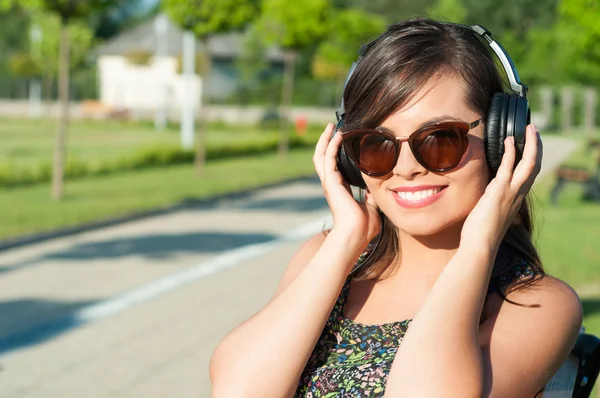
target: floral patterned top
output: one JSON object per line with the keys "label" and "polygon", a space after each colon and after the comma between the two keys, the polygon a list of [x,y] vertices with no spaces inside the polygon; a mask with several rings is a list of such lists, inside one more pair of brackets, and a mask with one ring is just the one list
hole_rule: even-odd
{"label": "floral patterned top", "polygon": [[[410,324],[411,319],[378,325],[366,325],[355,322],[343,316],[351,280],[350,276],[342,289],[321,335],[299,381],[295,398],[305,397],[309,398],[318,397],[328,398],[339,397],[349,398],[360,397],[380,397],[384,395],[386,382],[397,350]],[[527,262],[522,262],[518,266],[514,275],[503,275],[495,280],[499,286],[504,286],[517,279],[534,275],[533,271]],[[490,283],[490,292],[496,291]]]}

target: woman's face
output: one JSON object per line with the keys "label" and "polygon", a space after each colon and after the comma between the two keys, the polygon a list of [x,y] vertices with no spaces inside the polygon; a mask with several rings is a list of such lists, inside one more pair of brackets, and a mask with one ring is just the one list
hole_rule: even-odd
{"label": "woman's face", "polygon": [[[386,216],[402,231],[412,236],[425,236],[432,235],[462,223],[484,192],[489,180],[489,174],[484,149],[484,122],[468,132],[468,147],[458,166],[447,172],[430,172],[417,162],[406,141],[402,141],[398,162],[391,173],[383,177],[370,177],[363,174],[369,193]],[[380,126],[388,130],[398,137],[407,137],[427,121],[441,117],[445,120],[457,119],[469,123],[478,120],[483,116],[468,106],[463,82],[459,78],[449,76],[431,80],[408,104],[385,120]]]}

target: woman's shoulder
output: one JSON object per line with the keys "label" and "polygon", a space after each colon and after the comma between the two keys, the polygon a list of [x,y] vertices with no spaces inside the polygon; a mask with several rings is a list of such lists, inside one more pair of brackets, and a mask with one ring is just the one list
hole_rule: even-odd
{"label": "woman's shoulder", "polygon": [[492,361],[494,370],[494,380],[514,380],[515,368],[514,364],[519,364],[520,369],[528,369],[532,378],[537,377],[539,385],[544,385],[548,380],[562,365],[573,349],[581,328],[583,311],[578,294],[565,282],[548,274],[533,281],[527,288],[508,290],[505,301],[497,296],[493,298],[497,306],[495,312],[480,325],[479,340],[487,361]]}
{"label": "woman's shoulder", "polygon": [[518,323],[520,317],[530,317],[539,318],[541,324],[548,322],[552,323],[559,322],[579,330],[582,321],[583,311],[580,299],[576,291],[566,282],[556,277],[546,273],[531,263],[523,260],[517,263],[506,272],[494,278],[490,286],[491,292],[498,293],[492,304],[492,316],[496,315],[513,320]]}
{"label": "woman's shoulder", "polygon": [[519,317],[538,317],[541,324],[545,322],[559,322],[578,330],[581,324],[583,314],[581,302],[577,293],[568,283],[545,272],[543,268],[535,261],[528,260],[512,252],[504,251],[505,257],[498,260],[503,262],[496,265],[502,265],[501,271],[492,275],[490,282],[489,293],[491,292],[489,313],[490,317],[501,316],[508,322],[514,321],[519,322]]}
{"label": "woman's shoulder", "polygon": [[515,289],[507,293],[507,298],[512,299],[523,299],[534,303],[539,308],[546,306],[546,308],[552,308],[556,315],[565,312],[571,315],[577,315],[576,318],[582,316],[582,308],[580,299],[576,291],[566,282],[554,276],[545,273],[542,277],[533,278],[530,284],[524,289]]}

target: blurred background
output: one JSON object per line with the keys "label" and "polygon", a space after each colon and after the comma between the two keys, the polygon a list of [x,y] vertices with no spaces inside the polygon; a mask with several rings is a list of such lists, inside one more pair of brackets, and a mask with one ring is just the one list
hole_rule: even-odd
{"label": "blurred background", "polygon": [[529,102],[545,143],[544,168],[534,188],[535,238],[547,272],[569,282],[580,295],[584,307],[586,331],[600,336],[600,100],[600,2],[594,0],[281,0],[0,0],[0,397],[209,397],[208,360],[216,344],[228,331],[262,307],[270,297],[289,259],[302,241],[329,222],[327,207],[311,162],[314,145],[327,122],[333,122],[349,65],[355,60],[358,49],[393,22],[417,15],[486,26],[511,55],[523,80],[530,87]]}

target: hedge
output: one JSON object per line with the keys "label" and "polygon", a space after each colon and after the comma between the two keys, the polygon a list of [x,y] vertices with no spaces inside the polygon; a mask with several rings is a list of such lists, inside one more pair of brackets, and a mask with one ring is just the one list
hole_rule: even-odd
{"label": "hedge", "polygon": [[[68,160],[65,165],[64,176],[65,180],[71,180],[80,178],[112,174],[128,171],[193,163],[195,156],[195,150],[187,150],[177,147],[156,146],[140,149],[129,156],[109,161],[89,162],[77,159]],[[19,187],[48,182],[52,177],[52,163],[43,163],[36,167],[24,168],[17,168],[10,164],[0,164],[0,187]],[[236,157],[258,155],[276,151],[278,147],[277,138],[268,141],[258,142],[235,142],[222,145],[206,146],[206,161],[212,161]],[[310,147],[316,145],[316,137],[310,137],[290,136],[290,149]]]}

